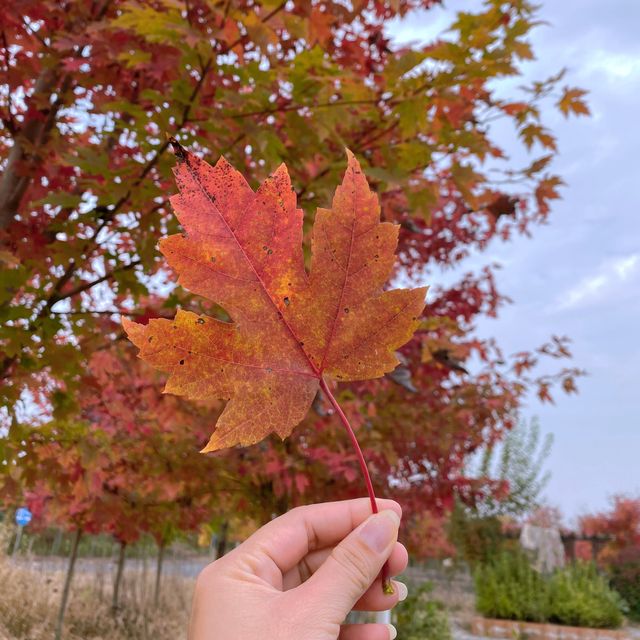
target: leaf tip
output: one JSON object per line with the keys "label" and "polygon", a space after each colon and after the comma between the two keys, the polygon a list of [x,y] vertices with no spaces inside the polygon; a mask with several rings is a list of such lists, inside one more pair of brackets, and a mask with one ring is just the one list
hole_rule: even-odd
{"label": "leaf tip", "polygon": [[171,146],[175,155],[179,162],[183,162],[186,161],[187,153],[183,146],[172,136],[168,134],[166,134],[168,142]]}
{"label": "leaf tip", "polygon": [[134,343],[137,346],[145,330],[144,326],[127,318],[123,316],[121,319],[121,324],[130,341]]}
{"label": "leaf tip", "polygon": [[216,451],[220,449],[221,447],[217,445],[214,441],[215,436],[212,436],[210,440],[208,442],[200,451],[201,454],[211,453]]}

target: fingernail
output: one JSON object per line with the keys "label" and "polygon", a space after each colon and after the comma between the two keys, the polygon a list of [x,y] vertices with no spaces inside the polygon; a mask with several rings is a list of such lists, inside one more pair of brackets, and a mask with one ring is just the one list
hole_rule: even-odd
{"label": "fingernail", "polygon": [[389,624],[385,626],[387,626],[389,631],[389,636],[390,640],[394,640],[397,636],[397,632],[396,628],[392,625]]}
{"label": "fingernail", "polygon": [[398,595],[398,601],[402,602],[407,598],[408,594],[408,588],[403,582],[393,581]]}
{"label": "fingernail", "polygon": [[380,554],[383,551],[396,539],[400,521],[398,516],[393,510],[386,510],[376,514],[372,515],[360,530],[359,533],[360,538],[373,550]]}

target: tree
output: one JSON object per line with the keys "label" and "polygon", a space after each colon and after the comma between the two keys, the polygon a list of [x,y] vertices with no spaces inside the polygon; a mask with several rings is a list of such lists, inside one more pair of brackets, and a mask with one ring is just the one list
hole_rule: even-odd
{"label": "tree", "polygon": [[628,547],[640,547],[640,498],[628,495],[615,495],[611,501],[611,506],[609,510],[593,514],[585,514],[579,517],[579,526],[585,535],[604,535],[611,538],[603,551],[605,557],[616,553]]}
{"label": "tree", "polygon": [[40,525],[55,525],[74,532],[74,541],[61,602],[56,634],[60,638],[80,537],[85,533],[111,533],[119,543],[119,556],[113,591],[113,611],[118,609],[126,548],[144,533],[150,533],[163,545],[174,531],[193,531],[225,507],[225,485],[218,473],[220,459],[195,455],[205,436],[212,407],[198,413],[197,408],[161,393],[161,387],[152,372],[133,356],[132,350],[121,347],[94,353],[77,398],[82,411],[77,421],[53,420],[33,430],[28,424],[17,430],[23,437],[10,441],[12,454],[2,491],[16,503],[27,503]]}
{"label": "tree", "polygon": [[[347,7],[342,2],[250,3],[166,2],[111,0],[87,4],[78,0],[53,5],[9,1],[0,21],[4,91],[0,98],[1,121],[0,156],[4,169],[0,185],[0,223],[4,262],[0,369],[9,425],[26,390],[49,402],[53,391],[70,397],[79,384],[86,357],[120,337],[118,332],[101,333],[100,317],[114,313],[146,317],[165,313],[148,298],[171,278],[154,249],[159,236],[176,230],[167,202],[172,161],[164,135],[169,132],[191,148],[209,156],[222,153],[257,181],[281,161],[287,161],[309,225],[317,204],[326,204],[341,167],[344,145],[360,157],[382,200],[384,218],[402,224],[399,267],[411,273],[457,263],[473,248],[485,249],[490,239],[527,231],[531,224],[545,220],[562,180],[548,170],[557,148],[554,137],[540,120],[539,102],[553,99],[563,113],[586,113],[580,90],[560,87],[562,74],[528,87],[520,99],[501,99],[491,84],[494,79],[518,75],[518,62],[533,57],[527,37],[538,17],[529,2],[488,0],[477,13],[461,13],[453,25],[453,38],[421,47],[393,47],[384,32],[385,21],[431,3],[405,0],[392,6],[374,0]],[[494,288],[491,268],[449,289],[434,292],[431,303],[445,341],[461,327],[467,335],[477,314],[493,314],[504,300]],[[542,151],[527,168],[511,167],[490,135],[489,123],[496,118],[509,119],[525,147]],[[177,289],[160,305],[198,308],[191,296]],[[432,358],[446,367],[455,366],[456,351],[435,350]],[[563,370],[558,376],[567,391],[573,391],[575,370]],[[548,399],[551,378],[537,381],[540,396]],[[528,370],[534,361],[523,352],[517,366]]]}
{"label": "tree", "polygon": [[549,455],[554,437],[548,433],[541,442],[539,421],[533,417],[529,424],[522,419],[506,434],[498,447],[493,443],[485,448],[477,470],[471,472],[471,475],[491,478],[506,485],[506,492],[500,500],[490,494],[474,506],[478,513],[484,516],[495,515],[517,517],[525,515],[540,506],[539,502],[541,494],[550,478],[550,472],[543,472],[543,467]]}

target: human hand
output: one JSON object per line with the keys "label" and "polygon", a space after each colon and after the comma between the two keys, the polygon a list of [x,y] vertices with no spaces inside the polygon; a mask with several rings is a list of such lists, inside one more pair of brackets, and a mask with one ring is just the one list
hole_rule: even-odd
{"label": "human hand", "polygon": [[395,637],[395,628],[381,624],[342,625],[350,610],[380,611],[389,609],[406,597],[407,589],[402,583],[394,582],[394,595],[383,594],[379,573],[388,559],[390,575],[398,575],[406,568],[408,557],[406,549],[396,541],[402,508],[391,500],[377,500],[380,513],[372,515],[368,498],[299,507],[265,525],[238,547],[203,570],[197,580],[188,640],[389,640]]}

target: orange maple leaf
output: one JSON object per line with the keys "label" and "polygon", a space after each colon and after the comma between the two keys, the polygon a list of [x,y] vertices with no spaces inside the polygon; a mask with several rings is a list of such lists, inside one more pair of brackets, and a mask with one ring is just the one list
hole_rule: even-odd
{"label": "orange maple leaf", "polygon": [[140,348],[139,356],[155,367],[169,373],[165,391],[195,399],[216,397],[229,400],[204,451],[256,443],[273,431],[283,438],[304,418],[321,384],[326,389],[326,379],[359,380],[383,376],[399,363],[393,351],[411,338],[424,306],[426,288],[382,291],[394,264],[399,226],[380,222],[380,208],[355,157],[348,151],[348,169],[335,194],[331,210],[319,209],[314,222],[310,274],[305,271],[302,248],[302,214],[286,168],[283,164],[254,192],[237,170],[221,158],[214,168],[173,142],[178,162],[174,172],[180,193],[170,199],[185,232],[162,239],[160,248],[185,288],[224,307],[233,322],[226,322],[179,309],[174,320],[153,319],[145,326],[123,318],[123,325],[133,343]]}

